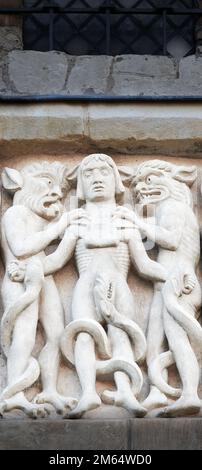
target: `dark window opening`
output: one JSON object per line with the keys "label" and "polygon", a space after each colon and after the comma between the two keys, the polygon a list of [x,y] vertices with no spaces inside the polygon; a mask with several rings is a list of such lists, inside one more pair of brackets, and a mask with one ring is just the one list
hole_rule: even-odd
{"label": "dark window opening", "polygon": [[24,0],[24,7],[34,9],[25,15],[23,21],[23,27],[24,49],[43,51],[54,50],[62,51],[74,55],[93,55],[106,54],[110,55],[131,54],[142,54],[183,56],[195,53],[195,40],[194,36],[195,26],[199,14],[195,10],[198,6],[198,2],[193,0],[114,0],[57,0],[48,2],[44,0]]}

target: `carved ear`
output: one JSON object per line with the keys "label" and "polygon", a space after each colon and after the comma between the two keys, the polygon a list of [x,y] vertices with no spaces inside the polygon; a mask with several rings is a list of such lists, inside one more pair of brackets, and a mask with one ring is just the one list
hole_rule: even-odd
{"label": "carved ear", "polygon": [[2,173],[2,182],[3,186],[6,190],[12,194],[13,194],[18,190],[22,188],[23,184],[23,180],[22,176],[19,171],[9,168],[4,168],[3,172]]}
{"label": "carved ear", "polygon": [[134,169],[131,167],[125,166],[117,167],[123,183],[128,187],[129,187],[133,179],[134,175]]}
{"label": "carved ear", "polygon": [[68,181],[69,182],[71,186],[75,187],[77,183],[78,174],[78,170],[80,165],[79,164],[77,165],[71,170],[66,172],[65,177],[66,181]]}
{"label": "carved ear", "polygon": [[194,166],[187,167],[185,166],[180,166],[175,168],[172,176],[177,180],[181,182],[185,183],[189,186],[191,186],[193,184],[197,177],[197,168]]}

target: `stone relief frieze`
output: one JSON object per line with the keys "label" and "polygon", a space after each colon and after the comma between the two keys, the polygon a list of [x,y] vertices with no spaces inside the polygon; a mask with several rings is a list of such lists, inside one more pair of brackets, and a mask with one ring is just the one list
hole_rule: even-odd
{"label": "stone relief frieze", "polygon": [[[80,418],[105,408],[105,414],[115,417],[122,408],[129,416],[140,417],[148,416],[171,417],[200,413],[201,404],[199,391],[202,332],[200,323],[201,291],[198,275],[200,252],[199,226],[193,203],[193,187],[197,178],[196,166],[184,166],[161,160],[149,160],[132,167],[118,167],[110,156],[102,154],[93,154],[86,157],[73,169],[59,162],[37,162],[26,166],[21,170],[5,168],[2,173],[2,186],[12,197],[12,202],[2,216],[2,252],[5,271],[2,287],[3,315],[1,321],[1,345],[7,369],[6,385],[2,387],[0,398],[0,415],[19,410],[32,418],[43,417],[56,412],[67,418]],[[144,309],[147,287],[149,283],[152,297],[150,302],[147,329],[143,328],[137,301],[138,282],[142,282],[141,303]],[[66,202],[71,192],[77,208],[67,207]],[[130,271],[135,277],[133,292],[128,277]],[[77,273],[72,284],[73,262]],[[153,216],[147,216],[151,208]]]}

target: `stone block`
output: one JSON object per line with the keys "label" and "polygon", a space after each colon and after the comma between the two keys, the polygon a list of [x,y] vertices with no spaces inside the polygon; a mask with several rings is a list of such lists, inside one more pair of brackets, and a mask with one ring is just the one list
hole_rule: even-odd
{"label": "stone block", "polygon": [[149,450],[202,450],[202,442],[201,438],[202,430],[202,418],[191,418],[157,419],[142,419],[118,420],[74,420],[76,421],[58,419],[46,420],[39,419],[35,421],[27,419],[2,419],[0,422],[0,450],[72,450]]}
{"label": "stone block", "polygon": [[173,60],[167,57],[153,56],[148,56],[129,55],[125,56],[117,56],[114,61],[112,76],[111,76],[113,85],[112,90],[113,94],[130,94],[138,95],[143,94],[147,95],[154,94],[160,94],[159,87],[168,87],[176,77],[176,68]]}
{"label": "stone block", "polygon": [[78,420],[74,421],[58,419],[54,420],[41,420],[33,421],[26,419],[8,419],[0,421],[0,450],[52,450],[56,449],[61,450],[89,450],[128,449],[128,438],[129,426],[128,421],[116,420],[92,421],[94,420]]}
{"label": "stone block", "polygon": [[48,94],[61,92],[64,87],[68,68],[67,58],[65,54],[53,51],[51,52],[23,51],[10,52],[8,59],[8,67],[10,80],[15,90],[20,93],[27,94]]}
{"label": "stone block", "polygon": [[140,420],[131,420],[131,449],[135,450],[202,450],[202,441],[201,437],[202,433],[202,418],[191,418],[181,418],[169,419],[161,418]]}
{"label": "stone block", "polygon": [[7,87],[6,88],[6,84],[3,78],[3,65],[1,62],[0,67],[0,92],[5,92]]}
{"label": "stone block", "polygon": [[110,69],[112,61],[112,57],[104,56],[82,56],[76,58],[75,63],[70,73],[68,80],[66,89],[68,93],[77,95],[82,94],[90,95],[95,94],[103,94],[106,92],[108,79],[110,73]]}
{"label": "stone block", "polygon": [[7,53],[10,51],[23,48],[22,39],[22,29],[18,27],[14,26],[9,26],[11,27],[5,26],[0,26],[0,53]]}
{"label": "stone block", "polygon": [[41,139],[53,141],[55,139],[59,140],[72,139],[78,135],[83,136],[84,131],[83,112],[82,106],[76,105],[77,106],[65,104],[44,104],[39,106],[35,105],[25,106],[17,104],[12,106],[2,105],[0,115],[0,139],[8,141],[13,139],[26,140]]}
{"label": "stone block", "polygon": [[107,105],[101,104],[98,106],[93,104],[89,106],[88,120],[89,124],[89,135],[93,141],[116,141],[117,145],[127,141],[132,144],[132,139],[138,141],[146,141],[150,139],[157,141],[155,142],[170,140],[174,140],[178,141],[186,139],[201,139],[201,116],[200,105],[198,106],[187,104],[167,104],[132,103],[128,104]]}
{"label": "stone block", "polygon": [[183,58],[180,62],[179,69],[179,73],[180,79],[186,82],[189,82],[190,86],[191,87],[196,84],[201,85],[202,71],[202,57],[198,57],[194,55]]}
{"label": "stone block", "polygon": [[35,154],[44,152],[50,155],[65,155],[73,151],[75,156],[76,151],[86,154],[101,150],[107,153],[113,152],[133,154],[160,154],[171,155],[175,154],[197,156],[201,159],[202,147],[201,129],[202,125],[202,105],[197,103],[117,103],[82,104],[53,103],[55,104],[30,104],[25,106],[18,104],[1,104],[0,111],[0,138],[1,144],[0,153],[3,157],[12,158],[17,155]]}

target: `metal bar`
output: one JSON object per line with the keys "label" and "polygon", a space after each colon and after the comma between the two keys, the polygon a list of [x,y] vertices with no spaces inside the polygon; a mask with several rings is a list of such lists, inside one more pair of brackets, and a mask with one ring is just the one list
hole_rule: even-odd
{"label": "metal bar", "polygon": [[106,54],[109,55],[110,53],[110,46],[111,32],[110,15],[110,10],[108,7],[106,10]]}
{"label": "metal bar", "polygon": [[163,10],[163,16],[162,14],[163,24],[163,55],[167,55],[167,14],[166,10]]}
{"label": "metal bar", "polygon": [[[57,7],[45,7],[41,8],[0,8],[0,14],[20,15],[24,15],[32,13],[36,13],[45,14],[49,13],[50,9],[52,9],[54,13],[75,14],[85,14],[89,13],[102,14],[106,11],[106,7],[104,8],[85,8],[69,9]],[[202,14],[202,8],[194,9],[187,9],[161,8],[146,9],[124,8],[116,8],[108,7],[110,14],[139,14],[162,15],[162,11],[166,10],[167,14],[172,15],[191,15],[189,14],[195,15]]]}
{"label": "metal bar", "polygon": [[49,51],[53,50],[53,25],[54,21],[53,10],[52,7],[49,11]]}
{"label": "metal bar", "polygon": [[161,6],[157,8],[127,8],[117,7],[112,4],[111,0],[109,0],[100,7],[96,8],[85,7],[81,8],[68,8],[50,5],[36,8],[32,7],[26,8],[25,7],[19,8],[0,8],[0,15],[21,15],[24,17],[30,16],[38,14],[43,15],[49,15],[49,30],[48,34],[49,44],[49,50],[53,50],[54,46],[54,19],[56,14],[65,15],[70,15],[75,14],[88,15],[97,15],[98,18],[105,16],[106,20],[105,36],[106,44],[106,54],[109,55],[111,51],[111,15],[118,15],[124,18],[125,15],[131,15],[132,19],[136,17],[136,21],[139,21],[138,15],[143,15],[154,16],[157,20],[162,17],[163,25],[163,38],[159,40],[163,41],[163,49],[161,49],[161,54],[167,55],[167,37],[169,33],[167,30],[168,21],[170,16],[177,15],[185,16],[188,15],[193,17],[202,15],[202,8],[184,8],[176,9],[172,7],[165,7]]}
{"label": "metal bar", "polygon": [[142,96],[127,96],[97,95],[87,96],[89,95],[0,95],[0,103],[37,103],[60,102],[66,103],[73,102],[79,103],[86,102],[95,102],[99,103],[108,102],[110,103],[117,102],[115,103],[140,102],[202,102],[202,95],[186,96],[188,95],[180,96],[173,95],[165,96],[152,96],[148,95]]}

